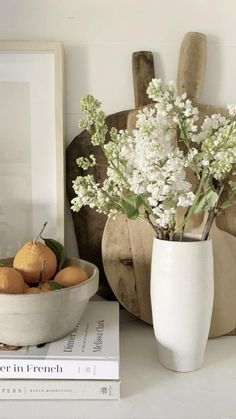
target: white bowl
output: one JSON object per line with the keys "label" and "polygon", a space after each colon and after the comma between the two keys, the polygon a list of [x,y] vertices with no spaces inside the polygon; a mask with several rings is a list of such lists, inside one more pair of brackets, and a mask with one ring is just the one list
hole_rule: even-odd
{"label": "white bowl", "polygon": [[0,294],[0,342],[10,345],[21,346],[37,345],[43,343],[54,341],[63,337],[70,333],[75,327],[80,319],[87,305],[89,300],[98,291],[99,273],[98,268],[92,263],[76,258],[68,258],[66,262],[66,266],[72,265],[81,267],[88,273],[89,279],[78,285],[51,291],[34,294]]}

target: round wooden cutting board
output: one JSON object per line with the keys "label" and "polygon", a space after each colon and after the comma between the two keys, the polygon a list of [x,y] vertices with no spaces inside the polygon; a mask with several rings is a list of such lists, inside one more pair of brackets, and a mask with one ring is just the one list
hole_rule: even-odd
{"label": "round wooden cutting board", "polygon": [[151,255],[154,232],[150,226],[141,220],[129,220],[125,215],[121,214],[114,220],[110,219],[106,224],[102,241],[102,250],[104,269],[110,285],[119,302],[131,313],[146,322],[152,323],[150,295],[150,287],[149,283]]}

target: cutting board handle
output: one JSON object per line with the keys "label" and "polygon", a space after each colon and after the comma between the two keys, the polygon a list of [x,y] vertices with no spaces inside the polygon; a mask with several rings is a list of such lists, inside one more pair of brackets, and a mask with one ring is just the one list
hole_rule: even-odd
{"label": "cutting board handle", "polygon": [[134,89],[135,105],[135,109],[129,112],[127,122],[127,128],[130,133],[132,132],[136,125],[137,111],[138,108],[149,105],[153,103],[146,93],[147,88],[150,82],[155,76],[154,61],[152,52],[148,51],[139,51],[133,53],[132,58],[133,79]]}
{"label": "cutting board handle", "polygon": [[178,68],[177,77],[177,89],[179,94],[186,92],[189,99],[194,99],[198,98],[202,88],[204,80],[206,67],[207,53],[207,39],[205,34],[197,32],[188,32],[184,37],[181,46],[179,56]]}
{"label": "cutting board handle", "polygon": [[132,53],[132,63],[133,81],[134,87],[135,107],[137,108],[152,103],[152,100],[148,96],[146,92],[148,86],[151,81],[155,76],[154,64],[153,55],[151,51],[140,51]]}

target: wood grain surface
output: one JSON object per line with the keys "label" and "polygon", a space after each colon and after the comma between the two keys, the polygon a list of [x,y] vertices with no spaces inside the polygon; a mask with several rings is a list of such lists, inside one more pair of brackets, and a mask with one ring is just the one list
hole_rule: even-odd
{"label": "wood grain surface", "polygon": [[203,85],[206,67],[207,53],[207,42],[206,35],[202,33],[194,32],[188,32],[184,37],[180,48],[179,57],[177,76],[177,87],[179,94],[187,92],[189,99],[197,99],[201,92]]}
{"label": "wood grain surface", "polygon": [[152,323],[151,305],[150,298],[150,268],[152,245],[154,234],[152,228],[141,220],[129,220],[125,215],[121,214],[114,220],[110,219],[106,224],[102,241],[102,251],[104,268],[110,285],[118,300],[128,311],[137,317],[148,323]]}
{"label": "wood grain surface", "polygon": [[151,81],[155,76],[154,63],[153,56],[152,52],[148,51],[140,51],[138,52],[134,52],[132,56],[132,60],[133,78],[134,88],[135,108],[137,108],[152,103],[151,99],[148,96],[146,92],[148,86]]}

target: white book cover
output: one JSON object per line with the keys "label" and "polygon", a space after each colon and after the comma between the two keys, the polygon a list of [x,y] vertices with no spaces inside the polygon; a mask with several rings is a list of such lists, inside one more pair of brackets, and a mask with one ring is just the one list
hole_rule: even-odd
{"label": "white book cover", "polygon": [[120,398],[120,380],[22,380],[16,379],[18,380],[0,380],[0,400],[45,400],[65,399],[70,400],[74,399],[81,400],[116,400]]}
{"label": "white book cover", "polygon": [[23,347],[17,350],[11,351],[0,351],[0,379],[16,378],[45,379],[119,379],[119,303],[107,301],[90,301],[82,317],[73,332],[67,336],[57,341],[36,346]]}

